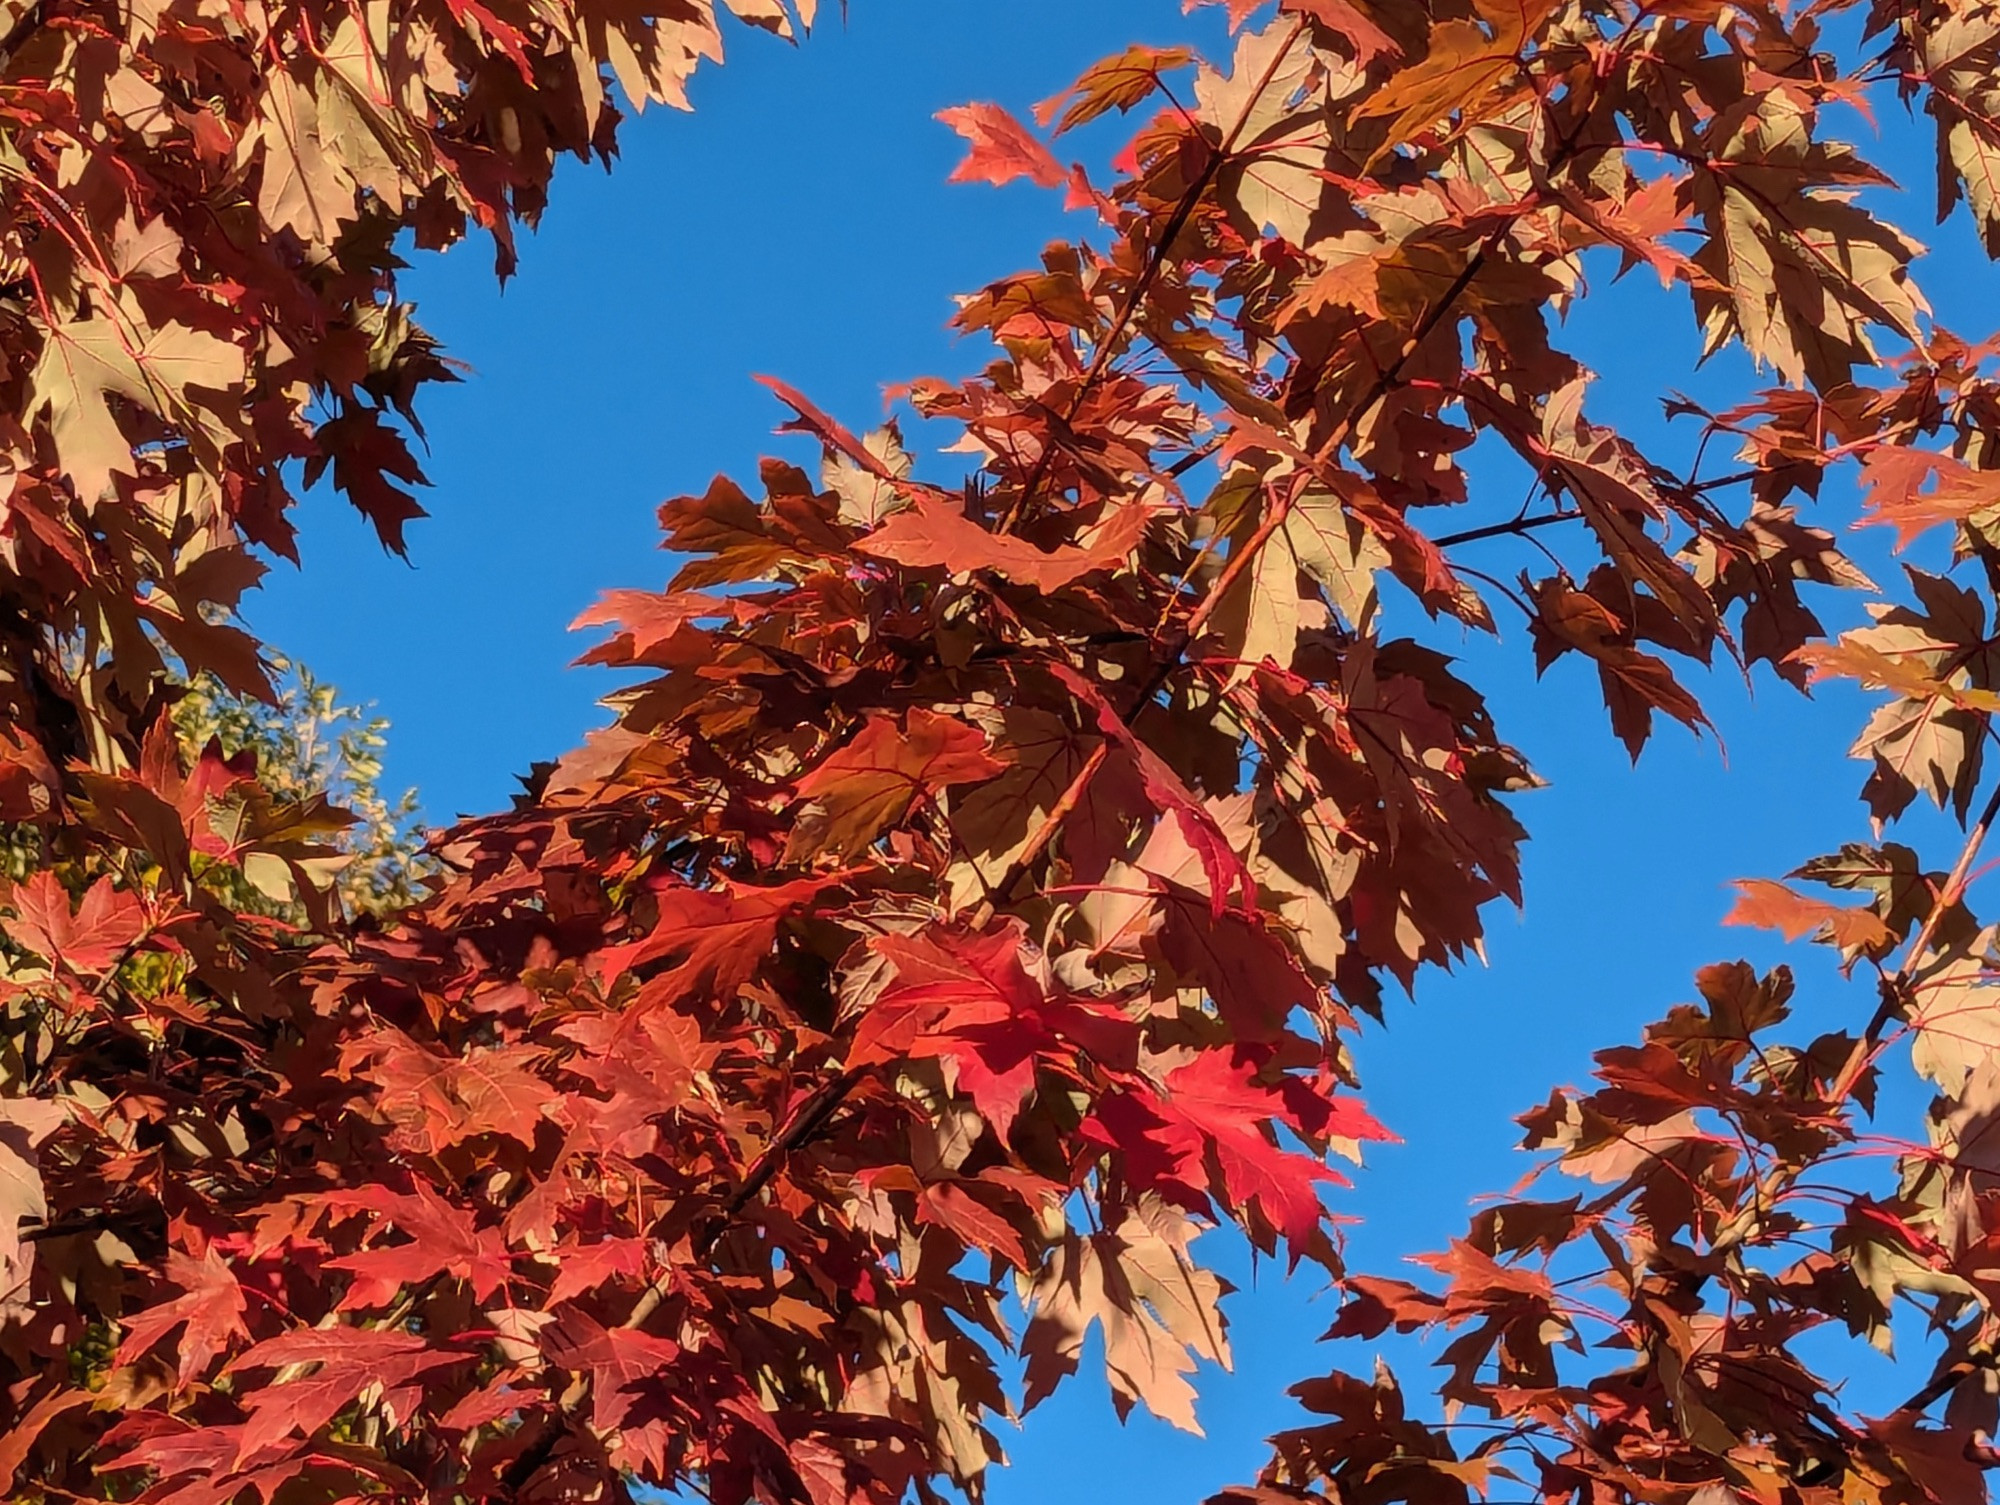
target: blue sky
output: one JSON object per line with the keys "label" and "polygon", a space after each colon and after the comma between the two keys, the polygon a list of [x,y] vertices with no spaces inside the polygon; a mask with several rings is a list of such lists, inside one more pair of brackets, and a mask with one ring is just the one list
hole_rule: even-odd
{"label": "blue sky", "polygon": [[[1020,112],[1131,40],[1222,47],[1219,13],[1184,18],[1171,0],[857,0],[801,49],[731,27],[729,65],[696,78],[693,116],[655,111],[630,124],[613,174],[570,163],[514,283],[500,292],[482,244],[419,260],[408,281],[427,325],[472,371],[464,385],[429,394],[431,518],[412,527],[410,563],[384,556],[359,518],[322,493],[303,507],[303,572],[280,565],[247,613],[257,632],[393,722],[389,781],[417,785],[432,821],[501,806],[531,759],[556,755],[605,718],[594,703],[610,683],[566,666],[584,646],[565,626],[606,587],[660,587],[672,570],[653,525],[659,501],[797,444],[770,438],[780,411],[751,375],[777,374],[859,429],[880,420],[884,384],[975,368],[983,351],[949,334],[950,296],[1034,261],[1045,240],[1090,229],[1060,214],[1059,193],[946,185],[961,143],[930,117],[946,105],[995,98]],[[1572,661],[1536,684],[1516,622],[1498,643],[1443,638],[1411,612],[1397,625],[1463,654],[1510,736],[1552,785],[1519,803],[1530,832],[1524,914],[1491,911],[1490,966],[1427,979],[1358,1050],[1369,1102],[1404,1142],[1378,1151],[1337,1208],[1362,1219],[1350,1241],[1355,1264],[1381,1270],[1460,1231],[1471,1197],[1505,1188],[1525,1170],[1511,1116],[1588,1073],[1590,1050],[1622,1041],[1684,997],[1693,968],[1713,959],[1780,956],[1764,936],[1718,929],[1732,877],[1773,876],[1868,831],[1855,795],[1863,769],[1843,757],[1862,705],[1842,692],[1807,701],[1760,673],[1750,694],[1727,668],[1708,687],[1726,751],[1666,726],[1635,770],[1605,726],[1592,675]],[[1290,1421],[1284,1386],[1338,1363],[1366,1371],[1370,1353],[1319,1348],[1334,1302],[1310,1282],[1250,1268],[1218,1233],[1213,1254],[1245,1291],[1232,1302],[1237,1370],[1202,1376],[1205,1442],[1139,1417],[1121,1430],[1091,1369],[1008,1440],[1016,1465],[991,1490],[1000,1505],[1088,1487],[1100,1501],[1192,1501],[1255,1472],[1266,1434]],[[1655,394],[1666,385],[1714,396],[1742,391],[1749,373],[1728,357],[1693,375],[1698,345],[1685,303],[1637,276],[1597,288],[1564,337],[1606,380],[1595,414],[1662,436]],[[1920,191],[1891,213],[1936,249],[1921,270],[1931,294],[1970,294],[1983,261],[1963,216],[1933,231],[1921,137],[1896,111],[1878,151]],[[1859,1027],[1873,1000],[1798,954],[1810,1028]],[[1881,1410],[1919,1383],[1864,1355],[1852,1388]],[[1517,476],[1488,467],[1468,522],[1509,516],[1522,494]],[[1517,543],[1497,540],[1466,560],[1505,579],[1533,561]],[[1934,866],[1947,866],[1957,841],[1934,820],[1917,827]],[[1869,572],[1890,578],[1881,529],[1852,539]],[[1851,484],[1830,492],[1820,522],[1844,526],[1855,513]],[[1117,143],[1117,122],[1073,149],[1097,155]],[[1686,450],[1686,433],[1661,438],[1665,456]]]}

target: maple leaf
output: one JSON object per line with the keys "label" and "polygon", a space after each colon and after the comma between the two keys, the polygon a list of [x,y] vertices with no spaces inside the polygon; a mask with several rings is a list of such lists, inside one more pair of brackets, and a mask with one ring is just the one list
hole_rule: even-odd
{"label": "maple leaf", "polygon": [[1273,26],[1258,30],[1245,30],[1237,36],[1227,72],[1205,63],[1196,70],[1195,93],[1200,117],[1224,139],[1232,140],[1239,148],[1250,148],[1262,140],[1275,126],[1298,123],[1288,120],[1288,105],[1312,75],[1316,64],[1308,48],[1299,46],[1295,26]]}
{"label": "maple leaf", "polygon": [[1863,689],[1892,691],[1904,699],[1943,704],[1972,712],[1990,713],[2000,709],[2000,696],[1991,691],[1952,683],[1929,676],[1922,657],[1905,652],[1886,651],[1876,643],[1889,641],[1886,634],[1872,640],[1859,634],[1846,634],[1839,642],[1806,644],[1790,655],[1794,662],[1807,666],[1812,682],[1838,678],[1854,679]]}
{"label": "maple leaf", "polygon": [[591,1378],[592,1423],[599,1428],[611,1429],[625,1422],[642,1393],[681,1358],[681,1346],[669,1339],[627,1328],[605,1328],[574,1307],[560,1316],[544,1335],[543,1348],[552,1362]]}
{"label": "maple leaf", "polygon": [[676,551],[699,556],[682,567],[671,584],[674,591],[766,579],[779,565],[797,556],[796,543],[772,531],[765,515],[733,481],[719,476],[701,497],[685,496],[668,501],[660,510],[660,521]]}
{"label": "maple leaf", "polygon": [[1276,312],[1275,321],[1280,328],[1335,308],[1343,308],[1373,319],[1383,317],[1380,251],[1384,249],[1381,241],[1365,232],[1352,232],[1318,242],[1312,250],[1321,261],[1320,269]]}
{"label": "maple leaf", "polygon": [[393,1415],[408,1417],[421,1405],[427,1376],[454,1365],[470,1362],[473,1355],[435,1348],[428,1340],[402,1332],[341,1328],[297,1330],[255,1343],[232,1361],[225,1372],[236,1376],[254,1370],[309,1370],[300,1377],[250,1390],[246,1401],[251,1414],[237,1441],[232,1469],[238,1469],[290,1434],[310,1437],[364,1391],[379,1387],[379,1404]]}
{"label": "maple leaf", "polygon": [[1635,761],[1650,735],[1653,710],[1664,711],[1695,731],[1710,724],[1698,701],[1676,680],[1665,662],[1632,646],[1630,627],[1591,594],[1575,590],[1556,578],[1529,588],[1538,612],[1533,622],[1538,672],[1566,650],[1576,649],[1595,661],[1614,729]]}
{"label": "maple leaf", "polygon": [[798,818],[786,850],[786,861],[796,862],[822,852],[846,860],[864,851],[889,827],[901,821],[915,804],[955,785],[982,781],[1003,772],[1005,765],[988,753],[984,733],[960,720],[918,707],[910,709],[901,725],[888,716],[872,716],[855,737],[812,768],[795,786],[801,801],[810,802],[811,813]]}
{"label": "maple leaf", "polygon": [[499,1135],[530,1146],[555,1094],[528,1066],[543,1054],[533,1046],[475,1048],[456,1058],[439,1056],[391,1029],[348,1046],[348,1066],[381,1087],[380,1111],[395,1126],[398,1143],[416,1154],[434,1155],[482,1135]]}
{"label": "maple leaf", "polygon": [[19,1414],[6,1433],[0,1437],[0,1478],[12,1483],[22,1465],[34,1450],[36,1442],[45,1429],[65,1413],[90,1404],[93,1399],[87,1390],[53,1390]]}
{"label": "maple leaf", "polygon": [[860,465],[843,452],[830,453],[822,469],[823,484],[839,498],[839,519],[846,524],[872,529],[907,504],[903,491],[894,482],[910,475],[914,461],[903,445],[899,429],[892,423],[867,434],[861,441],[864,451],[878,461],[876,468]]}
{"label": "maple leaf", "polygon": [[[1256,232],[1270,225],[1290,244],[1308,243],[1326,184],[1314,168],[1314,148],[1332,145],[1327,126],[1293,114],[1288,106],[1295,97],[1329,93],[1333,72],[1313,49],[1299,44],[1299,33],[1288,25],[1241,32],[1227,74],[1205,65],[1198,69],[1193,83],[1199,118],[1233,149],[1217,174],[1217,191],[1234,215]],[[1341,74],[1344,94],[1360,82],[1358,73]]]}
{"label": "maple leaf", "polygon": [[1120,1416],[1128,1415],[1135,1401],[1182,1430],[1199,1433],[1193,1410],[1194,1393],[1186,1378],[1199,1358],[1228,1365],[1227,1328],[1217,1303],[1228,1287],[1215,1276],[1190,1263],[1186,1250],[1196,1230],[1185,1219],[1155,1201],[1145,1202],[1113,1230],[1083,1238],[1071,1233],[1052,1252],[1023,1295],[1030,1314],[1021,1347],[1027,1361],[1024,1409],[1031,1409],[1049,1394],[1062,1377],[1075,1371],[1090,1326],[1103,1327],[1107,1375]]}
{"label": "maple leaf", "polygon": [[1691,174],[1686,191],[1708,237],[1693,259],[1709,280],[1692,291],[1711,349],[1735,334],[1757,361],[1771,364],[1795,386],[1810,381],[1822,393],[1846,383],[1853,365],[1875,359],[1868,326],[1883,325],[1915,341],[1926,305],[1906,274],[1915,243],[1852,203],[1842,187],[1888,181],[1846,147],[1813,139],[1811,111],[1798,96],[1781,89],[1748,95],[1718,112],[1704,134],[1714,163]]}
{"label": "maple leaf", "polygon": [[780,426],[779,432],[796,432],[809,434],[819,439],[827,456],[844,460],[876,479],[892,485],[898,480],[891,455],[871,448],[793,387],[771,376],[761,375],[756,379],[794,411],[797,417]]}
{"label": "maple leaf", "polygon": [[999,186],[1024,176],[1044,188],[1057,187],[1067,178],[1064,170],[1048,150],[1010,114],[997,104],[977,103],[942,110],[935,117],[952,128],[972,145],[967,157],[951,172],[951,182],[985,181]]}
{"label": "maple leaf", "polygon": [[1160,48],[1134,44],[1123,52],[1093,64],[1067,90],[1036,105],[1035,119],[1046,128],[1054,120],[1054,134],[1061,135],[1114,109],[1124,114],[1162,88],[1162,75],[1183,68],[1193,61],[1193,54],[1186,48]]}
{"label": "maple leaf", "polygon": [[1581,378],[1566,385],[1546,403],[1539,435],[1523,435],[1519,443],[1542,473],[1556,479],[1574,500],[1618,573],[1631,585],[1642,585],[1666,607],[1704,656],[1719,627],[1716,611],[1707,594],[1645,529],[1646,522],[1665,517],[1666,508],[1649,469],[1633,445],[1581,416],[1585,382]]}
{"label": "maple leaf", "polygon": [[1293,503],[1284,520],[1283,537],[1297,565],[1323,587],[1330,602],[1356,631],[1364,631],[1372,624],[1377,603],[1376,574],[1392,562],[1388,548],[1332,495],[1307,488]]}
{"label": "maple leaf", "polygon": [[269,76],[255,121],[239,142],[237,154],[239,168],[260,162],[258,209],[266,221],[294,232],[307,243],[333,240],[359,213],[354,186],[338,159],[325,152],[316,93],[285,70],[274,70]]}
{"label": "maple leaf", "polygon": [[599,951],[593,965],[607,984],[622,970],[672,959],[676,965],[651,990],[667,998],[711,990],[726,997],[751,978],[769,954],[783,920],[809,906],[837,880],[833,877],[802,879],[772,887],[732,884],[701,890],[670,879],[661,879],[648,886],[659,919],[641,942]]}
{"label": "maple leaf", "polygon": [[955,1232],[968,1246],[1000,1255],[1017,1270],[1026,1271],[1032,1267],[1021,1234],[1004,1217],[983,1202],[966,1183],[942,1182],[925,1185],[918,1203],[918,1220],[937,1224]]}
{"label": "maple leaf", "polygon": [[624,665],[642,661],[686,627],[706,620],[748,621],[756,612],[753,605],[736,598],[715,597],[692,591],[660,594],[636,590],[615,590],[606,593],[570,623],[571,631],[593,626],[608,626],[617,629],[612,638],[587,652],[578,663]]}
{"label": "maple leaf", "polygon": [[303,472],[308,486],[317,482],[330,466],[334,483],[373,526],[384,547],[399,555],[405,554],[404,526],[427,514],[403,486],[422,486],[427,481],[403,437],[385,423],[378,411],[352,405],[314,430],[314,451],[308,458]]}
{"label": "maple leaf", "polygon": [[1632,190],[1612,205],[1602,204],[1586,193],[1564,193],[1565,208],[1623,253],[1621,275],[1642,261],[1652,268],[1665,288],[1679,280],[1693,283],[1704,275],[1667,238],[1683,230],[1689,212],[1685,204],[1681,177],[1665,175],[1643,183],[1633,183]]}
{"label": "maple leaf", "polygon": [[1899,553],[1923,531],[1939,522],[1966,522],[2000,509],[2000,473],[1978,472],[1948,454],[1887,443],[1871,448],[1862,459],[1861,477],[1869,523],[1893,527]]}
{"label": "maple leaf", "polygon": [[8,898],[17,918],[3,922],[8,935],[20,945],[78,973],[92,977],[111,970],[149,930],[144,907],[133,893],[117,888],[109,877],[100,877],[88,888],[72,913],[69,896],[53,873],[43,870],[16,885]]}
{"label": "maple leaf", "polygon": [[647,1246],[644,1240],[633,1238],[606,1238],[590,1244],[567,1243],[556,1250],[556,1274],[548,1290],[547,1304],[552,1308],[584,1292],[596,1290],[612,1279],[635,1279],[644,1273],[647,1262]]}
{"label": "maple leaf", "polygon": [[[687,1002],[672,973],[647,985],[629,1007],[618,1011],[580,1014],[559,1026],[560,1035],[582,1048],[566,1065],[568,1072],[600,1089],[603,1099],[568,1096],[565,1115],[575,1130],[568,1147],[579,1150],[588,1147],[619,1155],[645,1153],[658,1138],[653,1126],[658,1119],[679,1115],[703,1097],[704,1075],[723,1055],[720,1045],[704,1042],[698,1018],[677,1008]],[[544,1246],[554,1238],[552,1217],[573,1190],[561,1165],[548,1181],[511,1211],[505,1226],[510,1239]]]}
{"label": "maple leaf", "polygon": [[[1866,893],[1871,896],[1871,907],[1898,938],[1905,937],[1929,918],[1940,897],[1944,877],[1926,875],[1914,850],[1897,843],[1887,843],[1878,848],[1852,842],[1836,853],[1809,860],[1787,876],[1811,880],[1842,891]],[[1942,942],[1963,941],[1966,934],[1948,909],[1935,933]]]}
{"label": "maple leaf", "polygon": [[1942,224],[1962,195],[1969,206],[1989,255],[2000,255],[2000,90],[1995,83],[2000,56],[2000,18],[1978,5],[1952,5],[1928,12],[1909,29],[1914,36],[1917,68],[1926,81],[1925,108],[1937,122],[1938,220]]}
{"label": "maple leaf", "polygon": [[67,471],[81,495],[94,502],[110,488],[112,473],[136,475],[131,443],[113,412],[114,398],[146,407],[166,421],[186,426],[193,433],[213,432],[213,422],[198,411],[191,388],[223,393],[243,383],[245,358],[238,346],[205,331],[174,322],[154,327],[134,320],[127,309],[117,314],[50,326],[40,359],[31,376],[30,414],[46,407]]}
{"label": "maple leaf", "polygon": [[24,1224],[44,1224],[48,1215],[46,1188],[40,1171],[39,1146],[70,1118],[69,1106],[59,1101],[9,1096],[0,1098],[0,1297],[11,1297],[27,1277],[31,1256],[20,1235]]}
{"label": "maple leaf", "polygon": [[1048,551],[1014,535],[990,532],[950,504],[920,492],[911,505],[856,542],[855,547],[864,554],[916,568],[942,567],[955,576],[983,569],[1042,592],[1054,592],[1097,571],[1114,569],[1125,561],[1141,540],[1153,513],[1146,502],[1126,503],[1087,548],[1065,544]]}
{"label": "maple leaf", "polygon": [[1423,60],[1396,73],[1387,87],[1370,91],[1352,111],[1357,118],[1386,120],[1384,145],[1376,149],[1375,161],[1453,111],[1483,106],[1489,93],[1511,77],[1519,77],[1520,54],[1556,8],[1552,0],[1483,0],[1475,7],[1481,20],[1450,19],[1432,24]]}
{"label": "maple leaf", "polygon": [[1847,906],[1806,898],[1782,884],[1768,880],[1738,880],[1739,899],[1723,921],[1727,924],[1748,925],[1778,930],[1789,942],[1809,933],[1818,933],[1841,950],[1858,950],[1880,955],[1892,945],[1895,935],[1872,908]]}
{"label": "maple leaf", "polygon": [[125,1319],[125,1333],[114,1361],[127,1366],[154,1347],[177,1326],[183,1329],[176,1383],[184,1391],[228,1345],[231,1338],[249,1336],[243,1318],[247,1304],[233,1271],[213,1244],[197,1259],[175,1249],[168,1252],[166,1270],[168,1279],[183,1290],[181,1295]]}
{"label": "maple leaf", "polygon": [[1905,567],[1918,603],[1907,606],[1870,603],[1872,626],[1843,634],[1837,651],[1807,654],[1807,661],[1834,671],[1859,672],[1859,677],[1895,691],[1897,697],[1876,710],[1849,753],[1874,765],[1863,795],[1880,819],[1899,815],[1921,789],[1939,805],[1966,809],[1982,765],[1981,700],[2000,685],[2000,660],[1985,635],[1985,610],[1977,596],[1945,579]]}
{"label": "maple leaf", "polygon": [[1294,1009],[1313,1010],[1321,993],[1275,928],[1256,917],[1234,910],[1216,916],[1210,904],[1186,890],[1167,884],[1162,894],[1164,921],[1158,943],[1163,956],[1179,975],[1199,982],[1236,1038],[1250,1043],[1278,1039]]}
{"label": "maple leaf", "polygon": [[1207,883],[1200,852],[1188,837],[1189,825],[1176,817],[1157,821],[1133,859],[1114,861],[1105,872],[1103,882],[1082,900],[1079,911],[1092,933],[1094,953],[1141,954],[1145,937],[1157,934],[1165,918],[1160,896],[1170,894],[1175,883],[1195,892],[1206,892]]}
{"label": "maple leaf", "polygon": [[[1254,1075],[1216,1052],[1205,1052],[1167,1075],[1164,1093],[1149,1105],[1167,1127],[1160,1139],[1165,1149],[1179,1156],[1184,1172],[1198,1169],[1211,1150],[1216,1155],[1228,1201],[1238,1209],[1254,1203],[1271,1226],[1286,1240],[1293,1264],[1314,1244],[1324,1214],[1315,1183],[1340,1183],[1345,1179],[1312,1157],[1280,1147],[1270,1126],[1291,1122],[1282,1095],[1254,1081]],[[1353,1121],[1368,1137],[1383,1138],[1387,1133],[1361,1113]]]}
{"label": "maple leaf", "polygon": [[336,1310],[388,1306],[405,1286],[415,1286],[442,1274],[467,1281],[474,1299],[483,1302],[505,1287],[512,1272],[502,1241],[492,1229],[475,1230],[471,1218],[420,1181],[411,1194],[399,1194],[380,1187],[325,1193],[314,1199],[316,1205],[343,1215],[370,1213],[377,1227],[392,1227],[409,1238],[409,1243],[387,1246],[379,1244],[326,1262],[326,1269],[348,1272],[355,1277]]}
{"label": "maple leaf", "polygon": [[1004,771],[991,779],[957,789],[952,796],[951,825],[956,840],[964,845],[967,860],[949,870],[953,912],[976,904],[1022,855],[1064,801],[1065,795],[1093,753],[1091,741],[1049,710],[1018,706],[966,709],[965,714],[987,728],[990,745],[1005,747],[1011,756]]}
{"label": "maple leaf", "polygon": [[1044,1018],[1047,999],[1021,963],[1022,936],[1011,925],[980,936],[882,937],[873,949],[894,967],[897,975],[873,1000],[857,1025],[847,1055],[851,1067],[925,1057],[945,1060],[983,1117],[1005,1138],[1034,1084],[1040,1051],[1057,1043]]}
{"label": "maple leaf", "polygon": [[1911,987],[1912,1066],[1950,1097],[1958,1097],[1975,1068],[2000,1051],[2000,985],[1996,985],[1992,956],[1995,934],[1989,928],[1959,950],[1919,968],[1919,979]]}
{"label": "maple leaf", "polygon": [[1743,655],[1748,661],[1766,661],[1787,681],[1799,685],[1808,677],[1798,652],[1825,634],[1820,620],[1803,602],[1798,587],[1804,581],[1861,590],[1875,590],[1877,586],[1840,551],[1826,532],[1801,526],[1792,510],[1759,503],[1733,533],[1705,532],[1683,548],[1682,555],[1694,580],[1710,593],[1720,612],[1741,601],[1744,608],[1739,634]]}
{"label": "maple leaf", "polygon": [[1221,827],[1214,813],[1194,795],[1174,768],[1150,745],[1137,737],[1098,687],[1064,663],[1051,664],[1050,673],[1074,695],[1095,720],[1097,730],[1131,759],[1147,796],[1178,825],[1182,836],[1200,857],[1211,912],[1218,921],[1234,900],[1247,912],[1254,908],[1255,882],[1235,843]]}
{"label": "maple leaf", "polygon": [[1208,622],[1221,656],[1234,660],[1230,673],[1230,683],[1239,685],[1253,677],[1260,666],[1268,664],[1282,671],[1291,669],[1304,613],[1297,581],[1301,565],[1289,526],[1284,526],[1265,542],[1250,565],[1222,598]]}
{"label": "maple leaf", "polygon": [[1357,62],[1365,66],[1383,57],[1399,54],[1404,49],[1385,29],[1377,8],[1367,0],[1280,0],[1280,10],[1308,17],[1346,39],[1353,48]]}

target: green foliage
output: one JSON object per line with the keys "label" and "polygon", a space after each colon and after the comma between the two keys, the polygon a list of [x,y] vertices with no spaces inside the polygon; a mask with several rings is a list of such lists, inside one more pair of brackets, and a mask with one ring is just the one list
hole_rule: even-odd
{"label": "green foliage", "polygon": [[[411,788],[391,800],[381,784],[389,721],[361,707],[342,703],[337,688],[316,678],[308,668],[280,655],[270,655],[276,677],[274,698],[269,702],[231,692],[214,674],[203,670],[187,681],[172,711],[174,729],[187,756],[193,757],[213,740],[231,761],[248,751],[255,756],[257,779],[273,797],[299,803],[320,795],[356,818],[337,841],[352,859],[340,872],[335,887],[349,913],[382,916],[406,907],[422,895],[424,878],[437,867],[425,853],[417,792]],[[239,879],[245,907],[274,904]],[[295,904],[276,905],[288,918]]]}

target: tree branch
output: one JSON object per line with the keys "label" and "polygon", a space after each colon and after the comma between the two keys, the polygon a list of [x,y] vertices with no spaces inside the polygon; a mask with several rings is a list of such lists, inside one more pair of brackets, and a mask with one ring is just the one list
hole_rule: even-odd
{"label": "tree branch", "polygon": [[[1065,425],[1074,420],[1092,388],[1102,378],[1179,235],[1222,168],[1230,158],[1254,110],[1307,26],[1301,17],[1262,75],[1228,134],[1209,155],[1202,168],[1178,200],[1106,335],[1098,342],[1093,359],[1061,415]],[[1010,532],[1044,483],[1054,449],[1045,443],[1033,469],[1000,521],[999,532]]]}
{"label": "tree branch", "polygon": [[1966,838],[1958,858],[1898,969],[1882,978],[1880,1003],[1864,1034],[1863,1043],[1871,1052],[1900,1008],[1908,1001],[1908,992],[1913,973],[1929,946],[1946,914],[1958,902],[1968,882],[1971,867],[2000,813],[2000,782],[1995,787]]}
{"label": "tree branch", "polygon": [[1504,523],[1494,524],[1436,537],[1432,541],[1434,546],[1441,549],[1501,536],[1517,536],[1542,527],[1578,519],[1585,515],[1579,511],[1561,511],[1529,517],[1518,517]]}

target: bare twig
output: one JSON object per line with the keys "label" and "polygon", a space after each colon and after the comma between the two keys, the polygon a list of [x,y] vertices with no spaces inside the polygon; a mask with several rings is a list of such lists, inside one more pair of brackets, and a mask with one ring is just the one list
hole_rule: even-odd
{"label": "bare twig", "polygon": [[1432,540],[1434,546],[1441,549],[1502,536],[1518,536],[1535,529],[1582,518],[1583,512],[1571,510],[1515,518],[1505,522],[1438,536]]}

